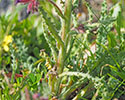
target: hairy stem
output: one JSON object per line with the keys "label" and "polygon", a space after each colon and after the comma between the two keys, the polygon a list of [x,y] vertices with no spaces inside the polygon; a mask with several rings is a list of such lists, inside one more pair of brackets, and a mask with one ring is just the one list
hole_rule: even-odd
{"label": "hairy stem", "polygon": [[[65,3],[65,8],[64,15],[65,19],[63,19],[62,23],[62,25],[61,36],[62,34],[61,38],[64,43],[65,46],[66,44],[65,40],[66,41],[65,39],[68,35],[69,30],[70,32],[70,26],[71,12],[72,4],[72,0],[66,0]],[[60,74],[63,72],[65,60],[66,54],[66,47],[65,49],[62,47],[60,47],[59,54],[58,62],[57,69],[57,73]],[[56,95],[58,95],[60,90],[59,91],[61,80],[63,78],[59,78],[59,80],[57,82],[57,88],[56,86],[57,91]]]}

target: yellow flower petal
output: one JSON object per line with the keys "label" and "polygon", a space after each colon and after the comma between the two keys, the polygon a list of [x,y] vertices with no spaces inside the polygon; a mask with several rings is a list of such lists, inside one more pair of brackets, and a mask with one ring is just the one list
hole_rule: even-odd
{"label": "yellow flower petal", "polygon": [[7,35],[4,39],[4,41],[7,45],[8,44],[12,42],[12,36],[11,35]]}
{"label": "yellow flower petal", "polygon": [[4,50],[7,52],[9,51],[9,43],[13,42],[12,41],[12,36],[11,35],[7,35],[4,39],[2,45]]}
{"label": "yellow flower petal", "polygon": [[9,50],[9,47],[6,45],[3,46],[3,47],[6,52],[10,51]]}

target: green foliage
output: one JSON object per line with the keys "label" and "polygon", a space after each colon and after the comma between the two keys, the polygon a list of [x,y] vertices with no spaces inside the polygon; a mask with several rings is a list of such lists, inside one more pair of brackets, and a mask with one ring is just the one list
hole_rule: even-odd
{"label": "green foliage", "polygon": [[[20,7],[15,9],[14,13],[7,13],[0,16],[0,81],[0,99],[3,100],[23,100],[27,98],[24,96],[30,95],[29,99],[34,99],[35,95],[38,95],[36,99],[45,98],[53,100],[57,99],[68,100],[77,100],[81,99],[88,100],[88,99],[95,100],[110,100],[116,98],[121,98],[124,93],[125,77],[125,31],[124,26],[122,9],[123,9],[121,2],[118,2],[108,10],[106,0],[103,1],[100,13],[100,17],[97,16],[90,4],[84,0],[73,0],[60,1],[60,8],[56,3],[57,0],[52,1],[50,0],[39,0],[39,14],[30,15],[25,19],[19,22],[17,13],[20,9]],[[78,23],[77,10],[79,11],[79,6],[81,3],[86,4],[88,11],[88,20]],[[96,16],[97,21],[94,22]]]}

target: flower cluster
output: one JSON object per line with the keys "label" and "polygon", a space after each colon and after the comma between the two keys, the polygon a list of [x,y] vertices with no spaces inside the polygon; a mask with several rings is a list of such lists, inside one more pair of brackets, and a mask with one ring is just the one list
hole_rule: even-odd
{"label": "flower cluster", "polygon": [[4,50],[7,52],[9,51],[9,44],[12,43],[12,36],[11,35],[7,35],[4,39],[2,45]]}
{"label": "flower cluster", "polygon": [[27,13],[30,13],[32,11],[33,14],[35,11],[38,11],[38,4],[39,4],[37,0],[15,0],[15,4],[21,3],[24,4],[28,4],[27,11]]}

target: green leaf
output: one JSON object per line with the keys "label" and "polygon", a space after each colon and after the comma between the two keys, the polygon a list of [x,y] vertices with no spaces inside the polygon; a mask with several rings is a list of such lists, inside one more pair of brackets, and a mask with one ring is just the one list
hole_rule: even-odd
{"label": "green leaf", "polygon": [[35,81],[35,76],[32,72],[31,74],[30,72],[29,77],[33,84]]}
{"label": "green leaf", "polygon": [[42,14],[47,26],[48,26],[48,28],[52,34],[52,35],[63,48],[64,48],[64,44],[61,38],[58,34],[58,33],[53,24],[51,21],[51,20],[47,15],[47,14],[41,6],[40,9],[40,10]]}
{"label": "green leaf", "polygon": [[115,71],[118,76],[124,80],[125,80],[125,72],[123,71],[119,72],[117,68],[117,67],[110,65],[108,66],[110,67]]}
{"label": "green leaf", "polygon": [[103,47],[103,49],[104,49],[109,53],[111,57],[114,61],[119,69],[120,71],[121,69],[121,68],[119,64],[114,57],[107,47],[105,45],[101,44],[98,42],[96,42],[97,44]]}
{"label": "green leaf", "polygon": [[123,72],[116,72],[117,75],[124,80],[125,80],[125,71],[121,71]]}
{"label": "green leaf", "polygon": [[34,55],[37,57],[39,57],[39,53],[40,51],[38,47],[35,47],[33,50]]}
{"label": "green leaf", "polygon": [[62,12],[60,8],[52,1],[50,0],[49,2],[52,4],[59,16],[63,19],[65,19],[65,17]]}
{"label": "green leaf", "polygon": [[36,82],[39,82],[42,76],[41,74],[37,74],[36,77]]}
{"label": "green leaf", "polygon": [[111,67],[114,71],[118,71],[117,67],[110,65],[108,66]]}
{"label": "green leaf", "polygon": [[111,33],[107,35],[109,48],[111,48],[115,47],[117,43],[116,40],[115,35],[112,33]]}

